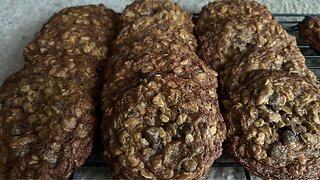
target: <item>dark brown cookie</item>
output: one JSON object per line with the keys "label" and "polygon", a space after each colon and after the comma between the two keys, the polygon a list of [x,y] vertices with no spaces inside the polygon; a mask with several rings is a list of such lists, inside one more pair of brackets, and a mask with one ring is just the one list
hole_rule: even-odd
{"label": "dark brown cookie", "polygon": [[37,33],[36,36],[28,45],[24,50],[24,55],[27,62],[41,62],[47,54],[60,56],[69,55],[86,56],[87,59],[98,66],[104,65],[107,54],[109,50],[107,45],[110,44],[113,37],[117,19],[115,12],[106,8],[105,6],[101,5],[98,6],[92,5],[82,6],[66,8],[55,14],[43,27],[40,32]]}
{"label": "dark brown cookie", "polygon": [[42,29],[24,50],[24,55],[27,63],[24,68],[8,78],[0,88],[0,179],[65,179],[69,177],[74,169],[82,165],[91,152],[93,139],[94,128],[96,121],[94,106],[100,84],[100,73],[106,61],[107,53],[113,37],[117,19],[117,15],[111,10],[106,9],[103,5],[97,6],[89,5],[66,8],[57,13],[44,25]]}
{"label": "dark brown cookie", "polygon": [[197,35],[201,35],[208,31],[216,31],[215,27],[220,25],[222,22],[239,15],[247,17],[258,16],[262,17],[263,19],[267,19],[272,20],[272,15],[265,6],[260,4],[253,0],[219,0],[210,3],[203,8],[200,13],[197,23],[195,27]]}
{"label": "dark brown cookie", "polygon": [[91,96],[82,88],[78,85],[62,78],[40,76],[36,75],[8,81],[4,85],[0,87],[0,179],[19,179],[23,178],[38,179],[64,179],[71,175],[72,171],[84,163],[85,159],[89,156],[92,146],[93,130],[95,125],[94,110]]}
{"label": "dark brown cookie", "polygon": [[260,48],[254,49],[243,55],[237,56],[234,61],[226,65],[227,67],[225,71],[220,74],[221,93],[226,95],[232,93],[237,89],[244,83],[246,74],[252,71],[261,69],[278,70],[285,71],[289,73],[297,74],[303,77],[310,82],[316,85],[317,83],[317,79],[315,75],[305,64],[305,60],[299,49],[295,46],[289,46],[281,48]]}
{"label": "dark brown cookie", "polygon": [[[208,172],[213,162],[221,153],[221,144],[225,137],[225,127],[219,111],[215,93],[211,96],[207,89],[202,88],[196,80],[184,79],[171,74],[166,76],[159,75],[159,74],[149,78],[142,78],[140,83],[124,92],[118,99],[113,107],[113,112],[111,116],[103,122],[102,128],[105,150],[104,154],[113,169],[113,173],[116,178],[143,179],[198,179],[204,177]],[[215,92],[215,87],[211,89]]]}
{"label": "dark brown cookie", "polygon": [[122,15],[122,21],[123,28],[115,43],[112,56],[109,62],[113,68],[105,70],[105,84],[101,96],[102,112],[103,116],[102,129],[103,142],[105,149],[104,155],[116,178],[143,179],[198,179],[204,177],[208,172],[214,160],[221,155],[222,149],[221,145],[225,137],[225,126],[219,110],[216,91],[217,85],[216,71],[210,70],[195,54],[196,42],[190,31],[192,25],[190,17],[185,16],[186,12],[179,12],[180,7],[167,1],[159,1],[141,0],[129,5]]}
{"label": "dark brown cookie", "polygon": [[121,56],[115,56],[112,58],[117,58],[116,63],[113,67],[113,71],[106,75],[106,79],[107,79],[102,92],[102,105],[106,108],[112,106],[113,101],[117,99],[119,95],[123,94],[124,92],[140,83],[142,79],[154,76],[154,75],[159,73],[164,74],[168,74],[172,73],[179,77],[186,79],[194,80],[201,84],[202,88],[211,89],[210,94],[214,95],[216,92],[211,90],[217,88],[217,73],[212,70],[193,53],[188,53],[172,52],[168,54],[153,53],[138,56],[138,55],[127,56],[129,55]]}
{"label": "dark brown cookie", "polygon": [[96,66],[91,63],[85,59],[75,56],[68,56],[56,57],[51,55],[47,55],[42,61],[41,63],[31,63],[27,64],[20,70],[9,78],[9,82],[12,79],[17,79],[30,76],[31,75],[41,75],[44,77],[49,76],[60,77],[74,82],[78,84],[86,90],[94,97],[97,95],[100,88],[101,82],[102,69],[97,69]]}
{"label": "dark brown cookie", "polygon": [[302,37],[303,37],[305,41],[309,43],[311,47],[315,49],[316,51],[320,52],[320,17],[309,17],[307,18],[299,24],[299,32]]}
{"label": "dark brown cookie", "polygon": [[228,146],[230,154],[248,170],[253,173],[267,179],[320,179],[320,125],[319,114],[320,102],[319,89],[317,88],[300,76],[281,71],[261,70],[257,70],[248,75],[246,83],[237,90],[226,104],[228,110],[224,117],[227,125],[228,139]]}
{"label": "dark brown cookie", "polygon": [[121,19],[122,28],[123,28],[135,22],[140,19],[152,19],[156,21],[166,22],[170,23],[172,27],[185,29],[190,32],[193,32],[193,25],[191,15],[184,10],[177,4],[171,2],[167,0],[136,0],[131,4],[126,7],[122,14]]}
{"label": "dark brown cookie", "polygon": [[262,47],[273,48],[282,47],[291,44],[296,46],[296,42],[295,38],[287,33],[276,21],[259,17],[253,17],[239,16],[229,20],[221,24],[221,28],[216,31],[209,31],[199,37],[199,49],[198,53],[201,58],[206,62],[211,65],[214,70],[219,71],[223,70],[226,63],[233,60],[236,55],[243,54],[249,50]]}

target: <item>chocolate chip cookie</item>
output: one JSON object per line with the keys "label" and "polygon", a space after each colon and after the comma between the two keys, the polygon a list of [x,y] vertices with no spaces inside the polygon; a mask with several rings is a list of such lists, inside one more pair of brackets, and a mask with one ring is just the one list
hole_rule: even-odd
{"label": "chocolate chip cookie", "polygon": [[195,81],[181,78],[172,74],[164,75],[157,74],[151,78],[143,78],[140,83],[122,93],[122,95],[113,107],[113,112],[110,119],[104,122],[102,128],[105,150],[105,156],[111,164],[114,176],[118,178],[159,179],[163,178],[182,179],[197,179],[206,175],[212,164],[214,159],[220,156],[222,150],[221,144],[225,137],[225,127],[221,116],[219,112],[217,100],[215,94],[210,94],[208,89],[203,88]]}
{"label": "chocolate chip cookie", "polygon": [[224,102],[228,111],[225,115],[225,120],[227,125],[228,141],[228,146],[230,154],[248,170],[255,174],[268,179],[316,179],[320,178],[320,160],[319,156],[320,144],[320,131],[319,110],[320,104],[319,89],[300,76],[281,71],[263,70],[252,71],[247,77],[247,81],[234,94],[230,101],[232,102]]}

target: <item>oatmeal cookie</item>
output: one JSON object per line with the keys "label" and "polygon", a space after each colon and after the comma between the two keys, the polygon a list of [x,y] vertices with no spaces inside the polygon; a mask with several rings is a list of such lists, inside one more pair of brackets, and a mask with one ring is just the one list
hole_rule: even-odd
{"label": "oatmeal cookie", "polygon": [[113,107],[113,112],[111,116],[107,121],[103,121],[102,129],[105,149],[104,155],[110,164],[115,178],[160,179],[198,179],[204,177],[208,172],[214,160],[219,157],[222,151],[221,144],[225,137],[225,127],[219,111],[216,95],[211,96],[206,89],[202,88],[197,81],[181,78],[171,74],[165,76],[158,74],[156,76],[143,78],[140,83],[122,93]]}
{"label": "oatmeal cookie", "polygon": [[24,50],[26,64],[23,69],[6,79],[4,83],[0,88],[0,179],[65,179],[69,177],[74,169],[82,165],[91,152],[92,146],[94,129],[96,122],[95,111],[96,99],[100,84],[100,74],[105,63],[108,49],[114,34],[117,18],[116,14],[111,10],[106,9],[103,5],[97,6],[89,5],[83,6],[66,8],[57,13],[44,25],[42,29]]}
{"label": "oatmeal cookie", "polygon": [[104,88],[101,94],[101,99],[103,119],[101,133],[104,146],[104,155],[116,178],[128,179],[197,179],[205,177],[211,167],[213,161],[221,155],[222,147],[222,142],[225,138],[225,125],[220,114],[216,91],[217,85],[217,73],[209,68],[206,64],[199,59],[195,53],[196,45],[195,39],[189,30],[183,24],[192,24],[184,14],[176,10],[171,10],[177,8],[174,4],[167,1],[143,1],[139,0],[127,7],[122,16],[124,26],[116,40],[112,56],[109,62],[113,69],[106,69],[104,77],[105,81]]}
{"label": "oatmeal cookie", "polygon": [[92,147],[93,130],[95,125],[94,109],[92,105],[92,99],[83,88],[72,82],[62,78],[34,75],[6,82],[0,89],[0,178],[3,179],[64,179],[70,176],[73,170],[83,164],[86,158],[90,154]]}
{"label": "oatmeal cookie", "polygon": [[258,70],[250,73],[247,77],[246,83],[237,90],[229,100],[231,102],[225,102],[228,110],[224,117],[227,125],[228,141],[228,149],[231,155],[248,170],[253,173],[267,179],[320,179],[320,122],[319,118],[320,100],[320,90],[300,76],[281,71],[263,70]]}

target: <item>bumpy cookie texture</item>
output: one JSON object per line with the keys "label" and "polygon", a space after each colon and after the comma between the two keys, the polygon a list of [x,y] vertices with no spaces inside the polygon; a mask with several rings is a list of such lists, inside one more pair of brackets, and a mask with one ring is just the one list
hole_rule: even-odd
{"label": "bumpy cookie texture", "polygon": [[[118,98],[116,94],[120,94],[120,95],[130,88],[133,87],[143,79],[146,78],[151,77],[158,73],[165,74],[174,74],[179,77],[187,79],[193,79],[200,83],[203,88],[211,89],[208,93],[212,95],[216,95],[217,81],[217,73],[209,68],[205,63],[199,60],[197,56],[193,53],[172,52],[167,54],[154,54],[136,55],[134,54],[122,56],[113,56],[118,59],[114,61],[119,63],[114,65],[113,71],[106,76],[110,78],[109,79],[104,86],[102,93],[102,105],[106,108],[111,106],[112,102]],[[112,111],[105,111],[110,113]]]}
{"label": "bumpy cookie texture", "polygon": [[306,41],[310,44],[310,46],[319,52],[320,52],[320,17],[307,17],[299,26],[299,32],[300,34],[304,39]]}
{"label": "bumpy cookie texture", "polygon": [[220,74],[221,93],[226,95],[230,93],[234,93],[234,90],[238,89],[245,81],[246,74],[252,71],[261,69],[278,70],[285,71],[289,73],[300,75],[310,82],[316,85],[317,81],[315,74],[305,65],[305,60],[299,49],[295,46],[289,46],[281,48],[260,48],[254,49],[243,55],[240,55],[236,57],[234,62],[231,62],[225,66],[227,66],[226,70]]}
{"label": "bumpy cookie texture", "polygon": [[229,138],[228,145],[229,151],[233,157],[239,161],[244,167],[253,173],[268,179],[320,179],[320,159],[319,155],[320,147],[320,123],[319,116],[320,102],[319,89],[317,88],[300,76],[294,75],[279,71],[263,70],[259,70],[251,73],[248,77],[247,83],[240,87],[231,99],[232,102],[228,102],[226,106],[229,111],[225,116]]}
{"label": "bumpy cookie texture", "polygon": [[113,11],[106,9],[103,5],[97,6],[90,5],[67,8],[62,10],[54,15],[24,50],[26,64],[23,69],[6,79],[4,83],[0,88],[0,179],[65,179],[69,177],[74,169],[82,165],[91,152],[93,139],[93,133],[96,122],[95,109],[97,94],[100,88],[101,72],[106,61],[108,49],[114,34],[117,16]]}
{"label": "bumpy cookie texture", "polygon": [[197,23],[195,27],[197,35],[200,35],[208,31],[215,31],[216,26],[220,26],[221,22],[239,15],[242,15],[247,17],[258,16],[262,17],[264,19],[273,19],[271,14],[266,7],[260,4],[253,0],[218,0],[213,2],[212,2],[207,5],[201,10]]}
{"label": "bumpy cookie texture", "polygon": [[199,37],[199,48],[198,53],[201,58],[206,62],[211,65],[213,69],[219,72],[220,71],[225,69],[225,65],[230,61],[233,61],[235,56],[239,54],[243,54],[252,49],[264,47],[269,48],[274,48],[286,46],[289,44],[296,45],[296,41],[294,37],[288,34],[276,21],[259,17],[247,17],[242,15],[221,23],[219,28],[215,31],[209,31]]}
{"label": "bumpy cookie texture", "polygon": [[106,8],[102,5],[97,6],[93,5],[86,6],[82,6],[66,8],[55,14],[43,27],[40,32],[37,33],[35,37],[24,50],[24,55],[27,62],[39,62],[43,61],[45,56],[49,54],[53,54],[61,56],[68,55],[72,55],[83,56],[98,66],[103,66],[105,63],[106,56],[109,51],[108,46],[112,41],[117,20],[117,15],[113,11]]}
{"label": "bumpy cookie texture", "polygon": [[27,77],[31,75],[37,75],[58,77],[66,79],[74,82],[78,84],[88,91],[93,97],[97,95],[100,88],[101,82],[101,78],[102,70],[97,70],[96,66],[86,60],[76,56],[70,56],[56,57],[53,55],[47,55],[41,63],[30,63],[26,64],[23,68],[13,75],[9,77],[6,81],[19,78]]}
{"label": "bumpy cookie texture", "polygon": [[106,149],[104,154],[108,160],[112,163],[113,172],[116,178],[161,179],[198,179],[206,175],[213,162],[221,153],[221,144],[225,137],[225,126],[219,112],[216,94],[210,94],[207,89],[202,88],[198,82],[190,79],[183,79],[172,74],[164,76],[159,74],[149,78],[143,78],[140,83],[123,93],[122,95],[113,107],[113,114],[109,121],[104,121],[102,128],[104,133],[103,137]]}
{"label": "bumpy cookie texture", "polygon": [[186,29],[173,27],[170,23],[161,21],[156,21],[153,19],[143,18],[137,20],[131,24],[122,29],[119,34],[117,39],[114,42],[114,49],[125,48],[123,47],[137,48],[136,46],[143,44],[145,48],[150,48],[145,50],[145,51],[149,50],[152,51],[160,49],[173,48],[177,48],[178,45],[180,49],[181,48],[190,48],[185,50],[179,49],[185,51],[195,51],[197,47],[196,38],[188,31]]}
{"label": "bumpy cookie texture", "polygon": [[191,15],[184,10],[177,4],[171,2],[167,0],[136,0],[131,4],[126,7],[122,14],[121,18],[122,28],[123,28],[133,23],[142,18],[147,19],[152,19],[159,22],[161,21],[170,23],[172,27],[185,29],[190,32],[193,32],[193,25]]}
{"label": "bumpy cookie texture", "polygon": [[95,119],[93,113],[92,98],[85,90],[73,82],[60,78],[35,75],[6,82],[0,89],[0,178],[18,179],[23,178],[61,179],[66,178],[70,175],[75,168],[80,166],[91,152],[92,144],[93,128],[95,124]]}
{"label": "bumpy cookie texture", "polygon": [[225,125],[220,114],[216,91],[217,85],[217,73],[209,68],[206,64],[199,59],[195,53],[196,45],[196,38],[191,34],[192,22],[189,16],[176,5],[167,1],[161,1],[139,0],[128,6],[121,17],[123,27],[114,43],[113,55],[108,63],[114,68],[106,68],[104,89],[101,94],[101,99],[103,119],[102,126],[102,137],[105,150],[104,155],[116,178],[131,179],[198,179],[206,176],[214,160],[221,155],[222,147],[222,142],[225,138]]}

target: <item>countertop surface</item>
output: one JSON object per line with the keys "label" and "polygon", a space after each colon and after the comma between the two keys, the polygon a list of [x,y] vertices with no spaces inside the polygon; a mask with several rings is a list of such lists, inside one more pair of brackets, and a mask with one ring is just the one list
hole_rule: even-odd
{"label": "countertop surface", "polygon": [[[6,77],[21,68],[24,63],[22,53],[23,48],[33,37],[36,32],[37,32],[53,13],[65,7],[77,5],[92,4],[98,4],[102,3],[120,13],[127,4],[130,4],[131,0],[107,0],[103,1],[97,0],[70,0],[66,1],[50,0],[43,0],[39,1],[35,0],[24,1],[18,0],[2,0],[0,8],[0,77],[0,85]],[[320,0],[258,0],[267,6],[272,13],[281,14],[320,14]],[[98,179],[106,179],[111,178],[111,174],[103,164],[100,156],[90,157],[93,162],[97,160],[102,162],[96,165],[81,167],[72,177],[76,179],[87,179],[91,178]],[[237,165],[232,167],[220,166],[214,166],[210,172],[208,179],[246,179],[246,175],[244,169]],[[208,0],[175,0],[191,13],[198,13],[204,5],[208,3]],[[222,157],[218,162],[226,163],[226,164],[234,162],[226,157]],[[252,175],[251,179],[256,179]]]}

